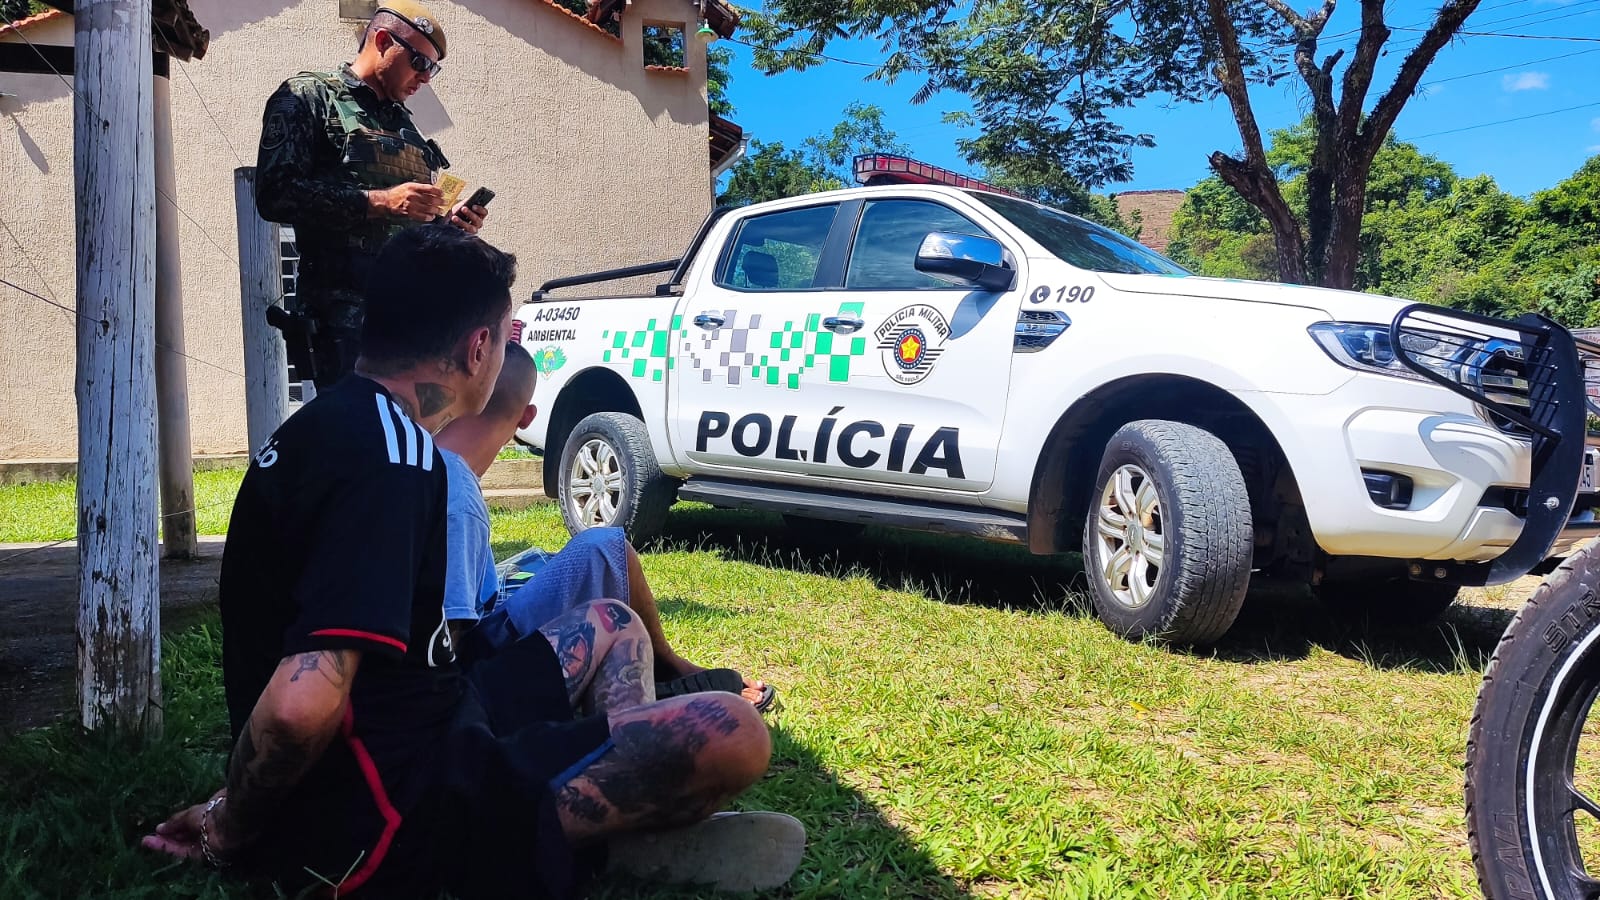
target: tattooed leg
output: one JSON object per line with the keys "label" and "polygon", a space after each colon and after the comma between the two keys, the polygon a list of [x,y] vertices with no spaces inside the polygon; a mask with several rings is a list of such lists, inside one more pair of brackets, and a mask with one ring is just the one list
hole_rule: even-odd
{"label": "tattooed leg", "polygon": [[[554,649],[564,673],[569,700],[575,710],[593,706],[600,712],[653,700],[654,684],[644,674],[634,675],[639,666],[646,675],[653,665],[647,636],[637,619],[617,600],[598,600],[574,608],[538,629]],[[648,683],[648,696],[639,690],[633,682]]]}
{"label": "tattooed leg", "polygon": [[568,840],[583,841],[619,831],[685,825],[705,818],[764,775],[771,756],[770,734],[751,704],[730,693],[689,695],[610,714],[613,749],[557,791],[557,810]]}
{"label": "tattooed leg", "polygon": [[590,715],[632,708],[655,700],[655,682],[653,677],[649,637],[641,636],[617,640],[601,662],[587,697]]}

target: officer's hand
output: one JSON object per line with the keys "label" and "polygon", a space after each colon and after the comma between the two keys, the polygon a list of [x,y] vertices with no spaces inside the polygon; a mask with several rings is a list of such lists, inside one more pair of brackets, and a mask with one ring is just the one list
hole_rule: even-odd
{"label": "officer's hand", "polygon": [[487,216],[487,208],[480,206],[473,206],[459,205],[455,210],[450,218],[450,223],[471,234],[477,234]]}
{"label": "officer's hand", "polygon": [[399,185],[383,191],[384,205],[390,215],[422,222],[431,221],[437,217],[442,204],[443,196],[441,189],[430,184],[412,182]]}

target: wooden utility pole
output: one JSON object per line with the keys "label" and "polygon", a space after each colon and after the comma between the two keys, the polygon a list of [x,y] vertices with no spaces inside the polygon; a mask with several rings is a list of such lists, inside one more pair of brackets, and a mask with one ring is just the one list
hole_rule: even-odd
{"label": "wooden utility pole", "polygon": [[191,559],[198,555],[185,345],[176,175],[170,104],[170,76],[158,72],[153,81],[153,119],[155,184],[158,191],[156,222],[155,339],[158,346],[155,364],[159,444],[161,531],[164,558]]}
{"label": "wooden utility pole", "polygon": [[77,0],[75,8],[75,152],[77,267],[78,542],[79,558],[78,676],[82,724],[89,729],[109,728],[152,734],[160,729],[159,614],[156,524],[156,417],[154,384],[155,208],[152,120],[152,63],[151,0]]}
{"label": "wooden utility pole", "polygon": [[277,304],[282,296],[281,252],[279,244],[279,225],[262,220],[256,209],[254,195],[255,171],[253,167],[235,168],[235,197],[239,256],[242,324],[248,438],[252,452],[258,452],[287,416],[288,392],[286,349],[281,333],[266,322],[266,308]]}

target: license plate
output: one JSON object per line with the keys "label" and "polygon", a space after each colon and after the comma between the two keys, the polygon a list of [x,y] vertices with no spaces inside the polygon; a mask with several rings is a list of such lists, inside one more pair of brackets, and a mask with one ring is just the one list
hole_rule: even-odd
{"label": "license plate", "polygon": [[1596,477],[1597,463],[1600,463],[1600,450],[1592,448],[1586,448],[1578,488],[1578,493],[1596,493]]}

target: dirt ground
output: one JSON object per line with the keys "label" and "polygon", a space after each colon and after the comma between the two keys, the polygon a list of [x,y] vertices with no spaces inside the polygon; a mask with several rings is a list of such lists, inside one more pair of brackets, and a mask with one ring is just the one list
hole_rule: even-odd
{"label": "dirt ground", "polygon": [[[73,709],[76,661],[77,545],[48,546],[0,544],[0,743],[15,731],[55,721]],[[161,561],[162,626],[164,631],[183,628],[216,604],[223,538],[200,538],[200,559],[192,561]]]}

